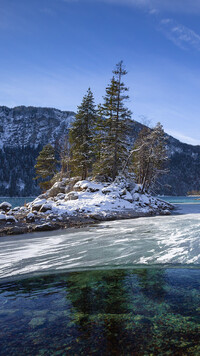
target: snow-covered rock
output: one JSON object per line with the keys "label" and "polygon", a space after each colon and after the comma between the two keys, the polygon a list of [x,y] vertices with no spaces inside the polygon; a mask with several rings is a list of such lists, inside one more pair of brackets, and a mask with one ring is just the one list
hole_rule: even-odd
{"label": "snow-covered rock", "polygon": [[16,210],[11,210],[8,213],[0,212],[1,231],[11,234],[22,233],[34,231],[49,231],[64,227],[84,226],[83,224],[93,223],[96,221],[107,221],[119,219],[128,219],[142,216],[161,215],[166,215],[170,214],[171,205],[161,200],[146,194],[142,193],[140,188],[133,183],[124,179],[118,179],[112,183],[105,183],[93,181],[90,179],[78,182],[76,177],[73,182],[69,179],[62,183],[69,185],[70,182],[72,190],[66,194],[60,193],[55,197],[49,196],[49,190],[45,195],[46,198],[40,196],[26,206]]}
{"label": "snow-covered rock", "polygon": [[85,180],[81,181],[78,181],[74,186],[74,190],[77,191],[85,191],[87,190],[89,192],[95,192],[100,190],[101,186],[96,183],[95,183]]}
{"label": "snow-covered rock", "polygon": [[73,200],[77,200],[79,197],[78,193],[74,191],[71,192],[66,194],[65,199],[65,201]]}
{"label": "snow-covered rock", "polygon": [[7,215],[6,218],[7,223],[8,222],[12,222],[13,224],[13,222],[16,223],[17,221],[17,220],[14,216],[10,215]]}
{"label": "snow-covered rock", "polygon": [[36,214],[31,213],[27,214],[26,219],[27,222],[34,222],[35,220],[35,215]]}
{"label": "snow-covered rock", "polygon": [[40,209],[40,212],[48,212],[46,211],[52,210],[52,204],[50,203],[46,203],[42,205]]}
{"label": "snow-covered rock", "polygon": [[[126,212],[132,212],[130,216],[141,214],[157,214],[170,209],[169,204],[141,192],[141,187],[137,185],[133,182],[127,181],[124,179],[118,179],[114,182],[110,183],[103,183],[90,180],[73,181],[73,190],[66,194],[60,193],[54,198],[50,197],[46,199],[35,199],[30,205],[32,211],[38,210],[42,215],[41,210],[44,215],[46,211],[51,210],[52,214],[58,218],[60,216],[64,214],[71,216],[82,213],[87,214],[101,214],[101,216],[120,215],[126,215]],[[63,183],[69,185],[69,179],[68,179]]]}
{"label": "snow-covered rock", "polygon": [[1,214],[0,215],[0,222],[10,222],[14,223],[12,222],[16,223],[17,221],[15,217],[11,215]]}
{"label": "snow-covered rock", "polygon": [[0,222],[2,222],[6,221],[6,215],[1,213],[0,214]]}
{"label": "snow-covered rock", "polygon": [[47,203],[47,200],[46,199],[42,199],[36,198],[33,202],[28,205],[32,207],[32,211],[34,210],[39,211],[43,205]]}
{"label": "snow-covered rock", "polygon": [[2,210],[6,212],[10,210],[12,207],[12,205],[10,203],[6,202],[2,202],[0,205],[0,210]]}

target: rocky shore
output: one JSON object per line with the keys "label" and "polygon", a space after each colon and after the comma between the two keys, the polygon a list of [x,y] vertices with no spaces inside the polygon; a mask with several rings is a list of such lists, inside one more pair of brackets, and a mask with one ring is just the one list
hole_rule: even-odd
{"label": "rocky shore", "polygon": [[5,202],[0,205],[0,236],[21,234],[31,232],[48,231],[66,228],[79,227],[95,224],[102,221],[108,221],[122,219],[129,219],[148,216],[159,215],[170,215],[174,206],[147,194],[142,193],[140,186],[123,178],[117,178],[114,183],[92,181],[92,180],[83,181],[78,178],[65,179],[54,184],[52,188],[45,193],[36,198],[33,202],[29,203],[22,207],[17,207],[13,208],[9,203]]}

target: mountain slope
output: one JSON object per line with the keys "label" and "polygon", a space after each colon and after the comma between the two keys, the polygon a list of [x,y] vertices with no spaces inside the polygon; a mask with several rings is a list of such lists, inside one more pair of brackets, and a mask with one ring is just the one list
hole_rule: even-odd
{"label": "mountain slope", "polygon": [[[67,135],[69,130],[70,125],[74,117],[75,113],[67,111],[62,111],[52,108],[41,108],[20,106],[11,109],[4,106],[0,106],[0,160],[1,164],[0,169],[0,196],[24,196],[37,195],[40,191],[34,179],[35,174],[34,167],[36,158],[44,145],[48,143],[53,143],[63,136]],[[168,147],[170,158],[169,166],[170,168],[170,173],[160,179],[158,193],[162,194],[185,195],[189,190],[196,189],[200,189],[199,180],[200,182],[200,146],[193,146],[182,143],[168,135]],[[137,136],[143,125],[133,120],[131,123],[131,129],[129,133],[130,141],[132,144]]]}

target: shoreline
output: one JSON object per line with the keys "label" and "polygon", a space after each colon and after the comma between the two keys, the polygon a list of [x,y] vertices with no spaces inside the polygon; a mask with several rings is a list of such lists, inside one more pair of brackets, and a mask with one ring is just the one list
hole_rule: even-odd
{"label": "shoreline", "polygon": [[4,202],[0,204],[0,236],[9,235],[17,235],[31,232],[50,231],[61,229],[84,227],[84,226],[93,225],[99,222],[139,218],[140,217],[147,217],[159,215],[171,215],[170,210],[174,209],[173,205],[141,191],[141,187],[133,182],[129,182],[124,178],[120,178],[116,181],[111,183],[103,183],[90,180],[81,181],[77,178],[65,179],[60,182],[57,182],[45,193],[39,196],[33,201],[21,207],[12,208],[10,203]]}
{"label": "shoreline", "polygon": [[111,221],[131,219],[135,219],[143,217],[162,216],[169,215],[162,213],[139,212],[132,210],[121,212],[117,211],[109,212],[105,212],[106,215],[102,214],[92,214],[88,215],[84,214],[79,214],[72,216],[66,216],[61,223],[58,219],[57,221],[47,222],[41,219],[36,222],[28,223],[24,222],[24,216],[21,217],[18,222],[13,223],[7,223],[1,224],[0,229],[0,237],[18,235],[29,233],[49,231],[64,230],[72,228],[81,228],[98,224],[105,221]]}

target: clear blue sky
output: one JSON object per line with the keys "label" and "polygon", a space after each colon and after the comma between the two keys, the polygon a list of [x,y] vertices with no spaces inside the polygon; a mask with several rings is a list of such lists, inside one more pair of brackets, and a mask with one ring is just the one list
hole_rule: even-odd
{"label": "clear blue sky", "polygon": [[163,124],[165,131],[171,134],[184,142],[200,145],[200,0],[194,0],[11,0],[0,0],[0,105],[5,105],[10,107],[21,105],[46,106],[75,111],[87,89],[91,87],[97,103],[101,102],[107,85],[112,75],[112,71],[116,63],[123,59],[129,73],[124,80],[130,89],[130,100],[128,104],[133,113],[133,118],[137,120],[150,120],[152,125],[159,121]]}

